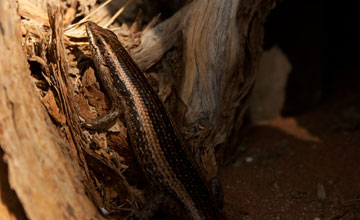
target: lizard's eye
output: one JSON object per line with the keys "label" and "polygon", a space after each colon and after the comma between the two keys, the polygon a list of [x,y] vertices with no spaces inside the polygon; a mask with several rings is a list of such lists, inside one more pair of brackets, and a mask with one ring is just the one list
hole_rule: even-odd
{"label": "lizard's eye", "polygon": [[96,40],[97,45],[102,45],[102,41],[99,39]]}

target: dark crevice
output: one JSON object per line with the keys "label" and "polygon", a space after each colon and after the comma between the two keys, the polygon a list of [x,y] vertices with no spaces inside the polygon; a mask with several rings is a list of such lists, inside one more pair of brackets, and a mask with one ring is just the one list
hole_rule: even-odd
{"label": "dark crevice", "polygon": [[346,91],[352,89],[352,91],[358,92],[359,87],[357,82],[359,77],[357,73],[359,69],[358,54],[360,44],[358,31],[354,22],[359,20],[359,13],[356,12],[359,7],[359,1],[351,1],[345,4],[341,4],[337,2],[301,0],[286,0],[279,3],[269,16],[265,25],[265,49],[269,49],[275,44],[279,46],[288,58],[292,66],[292,70],[288,78],[285,105],[283,111],[284,116],[291,116],[303,114],[317,107],[322,101],[326,101],[339,91]]}
{"label": "dark crevice", "polygon": [[25,220],[29,219],[27,218],[23,207],[16,193],[13,189],[11,189],[8,178],[8,166],[6,162],[5,162],[3,158],[4,156],[4,152],[0,145],[0,196],[2,203],[6,205],[9,211],[10,212],[15,216],[17,220]]}

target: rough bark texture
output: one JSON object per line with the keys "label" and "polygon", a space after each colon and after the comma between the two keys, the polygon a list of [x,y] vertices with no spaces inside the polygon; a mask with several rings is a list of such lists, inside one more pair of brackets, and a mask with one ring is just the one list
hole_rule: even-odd
{"label": "rough bark texture", "polygon": [[[0,1],[0,50],[2,54],[0,59],[0,144],[2,153],[0,153],[1,158],[0,169],[5,172],[8,168],[8,176],[1,172],[0,209],[7,210],[9,218],[1,216],[7,212],[1,212],[0,219],[23,219],[45,219],[102,219],[97,210],[85,193],[84,188],[79,179],[79,166],[71,162],[67,149],[67,143],[62,140],[41,103],[30,76],[29,67],[21,45],[20,20],[16,12],[15,1]],[[20,203],[9,203],[10,200],[16,200],[16,194]],[[17,211],[23,208],[25,210],[26,216]],[[10,187],[16,193],[9,193]]]}
{"label": "rough bark texture", "polygon": [[243,118],[248,105],[248,97],[255,81],[255,71],[262,53],[263,25],[267,15],[275,5],[276,1],[262,1],[258,0],[248,1],[235,0],[229,1],[209,0],[199,0],[193,2],[182,9],[171,18],[144,34],[141,45],[133,51],[133,56],[143,69],[147,69],[162,58],[164,53],[170,49],[178,40],[182,41],[183,49],[178,56],[169,62],[184,63],[182,68],[169,68],[163,67],[163,73],[159,75],[159,94],[168,107],[173,113],[200,164],[204,167],[209,178],[217,174],[217,168],[214,151],[216,148],[218,161],[222,162],[224,158],[224,153],[228,147],[228,152],[233,152],[239,141],[237,135],[241,127]]}
{"label": "rough bark texture", "polygon": [[[41,99],[31,80],[29,68],[21,46],[20,23],[13,0],[0,1],[0,52],[6,55],[0,56],[0,154],[1,158],[0,167],[3,171],[0,176],[0,218],[13,219],[96,219],[102,218],[85,193],[84,187],[97,206],[120,211],[125,198],[128,203],[123,210],[129,214],[129,205],[137,204],[133,198],[136,191],[130,188],[122,173],[126,166],[122,167],[123,157],[129,161],[124,130],[117,132],[117,136],[112,133],[91,134],[81,130],[77,116],[71,103],[78,101],[80,108],[83,101],[74,96],[75,84],[80,82],[68,76],[78,74],[71,71],[64,38],[61,13],[50,6],[49,13],[49,24],[52,32],[48,42],[42,42],[32,48],[35,52],[27,53],[31,62],[39,63],[42,69],[41,73],[49,89]],[[189,144],[194,156],[209,179],[217,174],[216,152],[218,161],[222,162],[227,145],[231,152],[239,141],[236,137],[248,104],[248,97],[255,80],[254,73],[262,51],[263,25],[267,15],[275,5],[275,0],[268,1],[254,0],[194,0],[170,18],[149,31],[143,33],[141,45],[132,51],[132,55],[141,67],[157,79],[158,93],[170,111]],[[91,73],[86,72],[81,77],[85,93],[91,90],[98,92],[100,89]],[[87,101],[95,107],[106,105],[101,98]],[[107,140],[119,143],[113,146],[116,150],[107,148]],[[44,20],[44,16],[40,15],[35,18],[29,13],[23,14],[35,19]],[[33,1],[44,10],[44,1]],[[44,53],[36,54],[37,49],[44,49]],[[19,198],[9,202],[8,197],[15,197]],[[109,185],[117,190],[106,190]],[[93,143],[100,148],[92,149]],[[100,110],[106,112],[106,107]],[[155,69],[156,74],[151,73]],[[111,203],[117,199],[117,203]]]}

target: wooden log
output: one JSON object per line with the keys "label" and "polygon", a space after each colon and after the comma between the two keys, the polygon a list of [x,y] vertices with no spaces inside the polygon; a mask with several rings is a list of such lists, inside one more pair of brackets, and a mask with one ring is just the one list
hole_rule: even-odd
{"label": "wooden log", "polygon": [[[30,76],[29,66],[21,46],[20,18],[16,12],[16,1],[6,0],[0,3],[0,50],[2,54],[0,58],[0,135],[1,158],[0,167],[6,166],[8,170],[8,175],[0,175],[1,190],[0,209],[7,209],[10,217],[1,216],[1,219],[25,219],[25,216],[12,212],[23,208],[28,219],[36,219],[40,220],[55,219],[103,219],[87,195],[79,177],[81,172],[78,164],[72,162],[66,147],[67,143],[59,135],[41,102]],[[12,196],[17,196],[19,203],[15,204],[16,209],[12,208],[14,204],[10,204],[5,195],[10,194],[6,191],[11,189],[15,191]],[[7,183],[10,187],[4,187]]]}
{"label": "wooden log", "polygon": [[[172,17],[143,35],[140,46],[132,51],[135,59],[144,71],[159,61],[164,66],[158,70],[159,88],[159,94],[172,113],[189,143],[197,161],[207,174],[209,179],[217,174],[217,166],[214,152],[216,151],[218,162],[222,163],[225,152],[234,152],[240,140],[237,135],[241,127],[243,118],[248,105],[248,98],[255,81],[255,70],[258,64],[262,52],[263,32],[263,25],[268,14],[275,5],[276,1],[266,1],[254,0],[250,1],[234,0],[229,1],[211,0],[197,0],[184,7]],[[170,49],[176,47],[174,54],[168,59],[165,55]],[[171,68],[165,67],[171,63],[181,63],[180,67],[175,65]],[[175,45],[180,41],[180,46]]]}

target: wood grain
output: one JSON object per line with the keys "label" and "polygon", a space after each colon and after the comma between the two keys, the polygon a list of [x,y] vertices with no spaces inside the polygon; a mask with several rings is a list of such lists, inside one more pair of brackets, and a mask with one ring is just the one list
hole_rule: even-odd
{"label": "wood grain", "polygon": [[[16,12],[15,1],[7,0],[0,3],[0,52],[5,55],[0,56],[0,146],[4,153],[1,159],[8,166],[8,178],[1,176],[1,186],[8,181],[9,186],[14,190],[22,205],[28,218],[41,220],[54,219],[102,219],[95,207],[86,195],[80,178],[76,174],[80,172],[77,163],[71,163],[71,159],[65,149],[66,144],[58,135],[57,131],[40,101],[38,94],[30,78],[30,73],[28,64],[21,46],[20,20]],[[0,196],[1,210],[9,205]],[[2,196],[6,192],[1,192]]]}
{"label": "wood grain", "polygon": [[[186,6],[169,19],[160,24],[144,34],[141,40],[141,45],[132,51],[132,55],[143,70],[149,69],[154,63],[161,63],[162,67],[158,69],[159,87],[159,94],[173,114],[187,140],[191,143],[195,156],[210,178],[217,173],[217,164],[215,158],[215,150],[217,155],[217,161],[221,163],[224,159],[226,152],[233,152],[239,142],[237,135],[241,127],[243,118],[248,106],[248,98],[255,81],[255,71],[262,53],[263,31],[263,25],[268,14],[275,5],[276,1],[242,0],[221,1],[217,0],[197,0]],[[178,68],[165,68],[170,63],[180,63],[182,67]],[[176,54],[169,58],[170,53]],[[176,100],[171,102],[167,100]]]}

